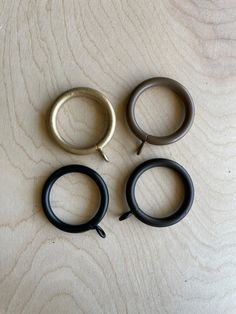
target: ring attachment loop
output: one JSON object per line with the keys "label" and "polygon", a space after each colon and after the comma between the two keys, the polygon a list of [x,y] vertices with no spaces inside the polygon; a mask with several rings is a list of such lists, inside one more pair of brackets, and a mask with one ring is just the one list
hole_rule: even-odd
{"label": "ring attachment loop", "polygon": [[[142,142],[138,149],[137,154],[140,154],[146,142],[150,144],[157,145],[165,145],[173,143],[179,140],[184,137],[191,127],[193,123],[195,112],[194,104],[191,96],[188,91],[183,85],[176,81],[172,79],[163,77],[154,77],[143,82],[136,87],[131,94],[128,102],[127,111],[127,121],[131,130]],[[154,87],[157,86],[162,86],[170,89],[174,92],[180,97],[183,102],[185,109],[185,115],[184,120],[181,126],[173,133],[169,135],[160,137],[148,134],[140,128],[135,116],[135,106],[138,99],[143,92],[150,88]]]}
{"label": "ring attachment loop", "polygon": [[[54,102],[50,114],[50,120],[49,124],[52,136],[59,145],[65,150],[69,152],[74,154],[83,155],[90,154],[95,152],[99,152],[104,159],[104,160],[109,161],[108,157],[106,155],[102,149],[108,144],[111,139],[113,135],[115,130],[116,120],[115,113],[111,103],[102,93],[96,90],[90,88],[84,87],[79,87],[65,92]],[[89,147],[85,148],[80,148],[72,144],[67,142],[61,135],[58,129],[57,122],[57,117],[60,110],[63,105],[69,100],[76,97],[86,97],[96,101],[105,107],[108,116],[108,126],[106,132],[99,142]]]}

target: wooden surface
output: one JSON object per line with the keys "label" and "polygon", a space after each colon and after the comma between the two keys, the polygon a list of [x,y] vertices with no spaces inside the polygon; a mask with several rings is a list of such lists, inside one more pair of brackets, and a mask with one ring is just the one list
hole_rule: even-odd
{"label": "wooden surface", "polygon": [[[104,0],[58,1],[0,0],[0,188],[0,313],[218,313],[236,313],[236,87],[236,7],[234,0],[214,1],[194,0],[186,1]],[[196,192],[194,206],[185,220],[170,228],[160,229],[148,227],[133,217],[121,224],[117,217],[127,209],[124,199],[125,180],[137,164],[152,157],[164,157],[174,159],[185,167],[192,176]],[[178,80],[188,88],[195,102],[196,114],[194,125],[186,137],[175,144],[163,147],[146,145],[141,156],[136,156],[135,151],[139,142],[128,129],[124,115],[127,97],[139,82],[152,76],[167,76]],[[58,230],[49,223],[43,214],[40,201],[42,185],[49,174],[59,167],[71,163],[81,163],[96,169],[108,184],[110,195],[109,210],[101,224],[108,236],[104,241],[93,231],[82,234],[67,234]],[[47,130],[48,111],[54,99],[67,89],[79,86],[87,86],[100,90],[110,99],[117,113],[117,126],[114,138],[105,149],[111,161],[108,165],[99,155],[75,156],[65,152],[53,142]],[[58,215],[71,222],[84,221],[94,212],[98,200],[95,185],[82,175],[71,175],[59,180],[52,193],[52,203]],[[182,186],[180,180],[169,171],[155,169],[146,173],[138,183],[137,197],[144,210],[154,215],[166,215],[181,199]],[[139,101],[136,113],[142,127],[156,134],[163,134],[176,128],[181,119],[181,105],[173,94],[163,89],[155,89],[147,92]],[[64,136],[83,145],[95,139],[104,129],[104,113],[93,103],[81,100],[70,104],[60,112],[59,122]]]}

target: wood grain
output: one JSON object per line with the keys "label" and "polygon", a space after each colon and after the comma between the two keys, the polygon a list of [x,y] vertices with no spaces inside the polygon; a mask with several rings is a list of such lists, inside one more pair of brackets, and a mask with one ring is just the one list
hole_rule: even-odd
{"label": "wood grain", "polygon": [[[0,313],[213,313],[236,313],[236,124],[236,1],[174,0],[159,1],[129,0],[65,0],[0,0],[0,187],[0,243],[1,247],[0,268]],[[192,176],[196,191],[194,206],[187,218],[175,226],[163,229],[151,228],[133,218],[121,223],[117,217],[128,209],[124,201],[124,182],[137,164],[152,157],[164,157],[174,159],[185,167]],[[124,115],[127,98],[132,90],[139,82],[153,76],[167,76],[177,80],[186,86],[192,95],[196,108],[195,122],[187,136],[176,144],[162,147],[146,145],[141,156],[137,157],[135,151],[139,142],[128,129]],[[49,174],[58,167],[72,163],[81,163],[96,169],[106,181],[110,192],[109,210],[101,225],[108,234],[104,241],[93,231],[82,234],[66,234],[53,227],[44,217],[40,201],[42,185]],[[105,149],[111,160],[109,164],[102,161],[99,155],[75,156],[65,152],[52,141],[47,129],[47,116],[53,100],[66,90],[78,86],[87,86],[100,90],[110,99],[117,113],[117,127],[114,138]],[[169,173],[152,170],[142,178],[137,189],[139,199],[146,211],[162,215],[180,201],[181,187],[178,180]],[[173,95],[163,90],[155,90],[147,93],[139,102],[137,113],[144,126],[156,133],[169,131],[177,126],[181,118],[181,107]],[[61,215],[69,220],[79,213],[79,220],[96,208],[96,192],[87,180],[79,176],[66,178],[56,186],[53,201]],[[59,122],[65,135],[83,145],[102,131],[101,123],[96,123],[96,116],[103,122],[104,115],[89,105],[76,108],[72,103],[72,109],[65,108]],[[95,123],[94,134],[90,129]]]}

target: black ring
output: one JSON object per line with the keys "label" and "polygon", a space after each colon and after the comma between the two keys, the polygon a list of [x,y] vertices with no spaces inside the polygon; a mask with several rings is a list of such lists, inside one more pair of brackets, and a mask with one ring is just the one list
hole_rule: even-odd
{"label": "black ring", "polygon": [[[167,227],[177,223],[185,217],[188,213],[193,203],[194,197],[194,188],[193,183],[190,176],[186,170],[180,165],[174,161],[166,159],[160,159],[156,158],[147,161],[141,164],[134,170],[129,179],[126,186],[126,197],[130,210],[130,211],[124,214],[120,218],[121,221],[127,218],[133,213],[139,220],[148,225],[156,227]],[[137,181],[142,174],[147,170],[154,167],[166,167],[171,169],[175,171],[179,174],[183,181],[185,190],[185,194],[184,199],[182,203],[175,213],[169,216],[162,218],[155,218],[148,215],[141,210],[137,203],[135,195],[135,188]]]}
{"label": "black ring", "polygon": [[[108,205],[109,201],[109,197],[108,190],[106,184],[102,178],[97,172],[90,168],[82,165],[69,165],[61,168],[52,173],[45,183],[42,193],[42,205],[46,216],[51,223],[59,229],[67,232],[74,233],[78,233],[87,231],[93,229],[95,229],[101,237],[105,238],[106,235],[102,228],[98,226],[99,223],[107,212]],[[100,205],[98,210],[93,218],[87,222],[83,224],[78,225],[74,225],[66,223],[61,220],[56,216],[51,207],[50,200],[50,194],[53,184],[62,176],[69,173],[74,173],[72,172],[82,173],[89,176],[90,178],[94,180],[99,189],[100,195]]]}

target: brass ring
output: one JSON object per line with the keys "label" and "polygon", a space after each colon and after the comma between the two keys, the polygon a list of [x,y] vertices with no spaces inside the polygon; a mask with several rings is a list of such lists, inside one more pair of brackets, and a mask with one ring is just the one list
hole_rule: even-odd
{"label": "brass ring", "polygon": [[[58,98],[57,98],[52,107],[50,114],[50,126],[51,132],[53,137],[60,146],[67,151],[74,154],[84,155],[93,153],[98,151],[106,161],[109,161],[108,157],[105,154],[103,150],[104,146],[110,141],[115,131],[116,119],[114,110],[109,100],[100,92],[96,90],[90,88],[84,87],[80,87],[78,88],[72,89],[64,93]],[[109,124],[105,134],[99,142],[92,146],[85,148],[79,148],[76,146],[67,142],[61,135],[58,130],[57,123],[57,116],[59,111],[64,104],[69,100],[76,97],[86,97],[92,99],[96,101],[105,107],[106,111],[108,114],[108,118]]]}
{"label": "brass ring", "polygon": [[[186,88],[181,84],[173,79],[161,77],[155,77],[147,80],[138,85],[133,91],[129,99],[127,110],[127,120],[130,127],[133,132],[142,142],[138,150],[137,154],[140,154],[145,142],[155,145],[164,145],[173,143],[177,141],[183,137],[188,132],[191,127],[193,123],[195,112],[194,104],[191,96]],[[169,135],[161,137],[148,134],[140,128],[135,117],[135,107],[137,100],[142,93],[146,90],[155,86],[163,86],[168,88],[175,92],[182,100],[185,108],[185,117],[183,122],[179,129],[178,129],[173,133]]]}

